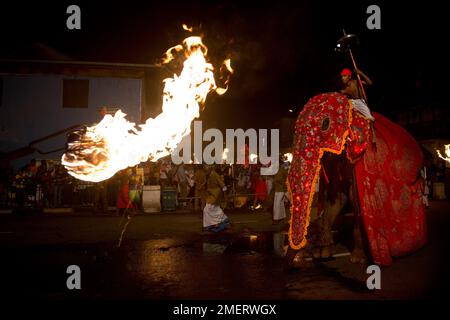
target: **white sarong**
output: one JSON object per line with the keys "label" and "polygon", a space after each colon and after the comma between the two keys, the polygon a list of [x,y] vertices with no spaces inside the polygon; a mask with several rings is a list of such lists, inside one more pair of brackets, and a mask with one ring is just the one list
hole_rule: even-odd
{"label": "white sarong", "polygon": [[285,197],[289,197],[287,192],[275,192],[274,197],[273,220],[278,220],[286,218],[286,215],[284,201]]}
{"label": "white sarong", "polygon": [[203,226],[204,228],[215,225],[219,224],[227,219],[227,217],[220,206],[207,203],[203,211]]}
{"label": "white sarong", "polygon": [[365,117],[373,121],[375,120],[372,114],[365,101],[361,99],[350,99],[352,107],[355,109]]}

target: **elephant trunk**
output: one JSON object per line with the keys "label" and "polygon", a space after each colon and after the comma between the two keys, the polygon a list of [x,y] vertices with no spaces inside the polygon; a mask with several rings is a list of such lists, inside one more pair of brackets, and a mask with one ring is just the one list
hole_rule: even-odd
{"label": "elephant trunk", "polygon": [[293,158],[290,169],[288,179],[291,195],[291,222],[289,236],[290,246],[294,249],[299,249],[305,246],[307,229],[309,225],[311,206],[321,168],[321,160],[324,153],[342,154],[349,131],[352,118],[351,109],[345,96],[337,93],[319,95],[309,100],[297,119],[294,135],[294,147]]}
{"label": "elephant trunk", "polygon": [[320,173],[322,152],[315,150],[306,150],[299,150],[293,159],[288,178],[291,196],[291,221],[289,233],[289,239],[291,248],[296,249],[300,249],[306,245],[306,236],[310,218],[311,205]]}

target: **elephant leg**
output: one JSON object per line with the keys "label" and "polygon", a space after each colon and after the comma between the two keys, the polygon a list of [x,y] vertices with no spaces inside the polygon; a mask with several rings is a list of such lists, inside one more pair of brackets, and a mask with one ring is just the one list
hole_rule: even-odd
{"label": "elephant leg", "polygon": [[354,241],[354,247],[350,257],[350,261],[353,263],[363,264],[367,264],[367,256],[364,249],[363,233],[363,229],[362,222],[360,215],[355,213],[355,222],[353,235]]}
{"label": "elephant leg", "polygon": [[353,235],[354,245],[353,250],[350,257],[350,262],[360,264],[367,264],[367,256],[364,249],[364,229],[362,223],[362,219],[360,215],[359,208],[359,199],[355,198],[356,191],[353,187],[350,191],[350,197],[353,204],[354,210],[354,224]]}
{"label": "elephant leg", "polygon": [[301,250],[296,250],[292,248],[289,246],[285,256],[284,259],[284,265],[283,267],[284,271],[288,271],[293,269],[294,267],[294,260],[296,256],[299,252]]}
{"label": "elephant leg", "polygon": [[325,205],[324,212],[321,222],[320,239],[320,258],[328,258],[332,256],[334,252],[334,244],[332,231],[332,227],[339,213],[340,213],[347,201],[347,196],[343,193],[338,193],[337,197],[334,203],[330,204],[328,201]]}

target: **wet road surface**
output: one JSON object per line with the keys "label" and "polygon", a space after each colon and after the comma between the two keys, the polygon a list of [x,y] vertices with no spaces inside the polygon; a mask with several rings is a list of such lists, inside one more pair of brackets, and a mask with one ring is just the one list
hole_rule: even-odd
{"label": "wet road surface", "polygon": [[[8,233],[0,234],[2,248],[1,279],[3,292],[8,292],[8,298],[81,299],[89,298],[100,299],[268,299],[420,299],[440,297],[448,282],[445,246],[441,246],[450,227],[448,204],[435,206],[437,222],[431,222],[430,229],[432,235],[427,246],[413,255],[396,260],[393,266],[382,269],[382,290],[367,290],[366,281],[368,275],[365,266],[351,264],[346,255],[348,248],[340,244],[335,251],[342,256],[325,261],[303,260],[297,263],[297,268],[288,272],[283,271],[283,255],[287,247],[287,232],[282,230],[252,230],[251,223],[234,232],[211,234],[199,232],[181,232],[171,236],[156,233],[149,237],[133,236],[133,222],[136,228],[144,222],[143,218],[132,221],[119,248],[117,239],[82,243],[75,241],[44,241],[35,245],[28,243],[15,246],[14,242],[20,243],[18,234],[24,225],[16,222],[3,223],[1,229],[9,228]],[[68,290],[66,286],[67,275],[66,270],[69,265],[78,265],[81,270],[81,290]],[[113,218],[96,219],[87,217],[85,223],[94,224],[93,232],[106,234],[106,222]],[[74,217],[54,217],[41,221],[39,227],[51,224],[58,218],[60,224]],[[243,226],[250,220],[248,215],[235,216],[234,222]],[[198,216],[182,217],[198,224]],[[64,238],[66,226],[59,230],[60,238]],[[268,217],[260,215],[251,219],[264,220]],[[173,223],[182,218],[173,214]]]}

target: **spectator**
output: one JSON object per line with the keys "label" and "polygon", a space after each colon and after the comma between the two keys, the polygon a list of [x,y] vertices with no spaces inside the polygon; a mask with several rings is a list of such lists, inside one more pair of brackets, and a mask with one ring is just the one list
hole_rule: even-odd
{"label": "spectator", "polygon": [[131,173],[129,179],[129,201],[131,201],[133,209],[137,209],[142,211],[142,203],[141,199],[142,199],[141,195],[143,182],[142,181],[142,176],[137,173],[137,167],[135,167],[131,169]]}
{"label": "spectator", "polygon": [[287,191],[287,185],[288,165],[288,161],[282,164],[274,178],[274,185],[275,191],[273,211],[273,224],[277,224],[281,222],[286,218],[285,205],[285,201],[289,199],[289,195]]}
{"label": "spectator", "polygon": [[224,184],[223,178],[215,171],[213,166],[209,165],[207,168],[208,172],[207,183],[207,194],[206,203],[205,207],[203,211],[203,228],[216,233],[222,231],[227,228],[231,226],[228,218],[220,206],[223,194],[226,190],[226,186]]}
{"label": "spectator", "polygon": [[[51,173],[48,168],[47,161],[45,160],[41,160],[41,163],[37,170],[36,176],[36,180],[37,182],[40,186],[41,187],[43,196],[42,203],[43,207],[48,206],[51,204],[50,199],[52,199],[51,195],[52,195]],[[31,191],[35,196],[36,192]]]}
{"label": "spectator", "polygon": [[267,198],[267,189],[265,180],[263,178],[258,171],[259,170],[256,170],[253,176],[253,191],[255,194],[253,205],[250,210],[257,210],[261,208],[264,202]]}
{"label": "spectator", "polygon": [[206,192],[207,174],[203,166],[204,165],[198,165],[198,166],[195,170],[194,177],[195,195],[194,210],[199,210],[200,208],[202,211],[206,203]]}
{"label": "spectator", "polygon": [[108,186],[107,184],[107,180],[105,180],[99,182],[95,184],[95,190],[94,207],[95,213],[107,214],[108,210],[107,191]]}
{"label": "spectator", "polygon": [[19,209],[23,208],[25,204],[26,190],[26,181],[28,178],[26,171],[24,169],[20,169],[17,173],[14,178],[13,185],[15,188],[15,192],[16,202]]}
{"label": "spectator", "polygon": [[121,171],[117,174],[119,182],[120,188],[118,195],[117,202],[117,215],[124,215],[126,210],[132,208],[133,206],[132,202],[130,201],[129,194],[129,178],[128,169],[126,169]]}
{"label": "spectator", "polygon": [[160,184],[162,189],[168,186],[169,185],[168,172],[168,167],[165,161],[164,160],[160,160],[159,162],[160,166],[159,173],[159,178]]}
{"label": "spectator", "polygon": [[30,178],[34,179],[36,176],[37,175],[38,167],[35,159],[32,159],[28,167],[28,173]]}
{"label": "spectator", "polygon": [[61,165],[57,165],[54,167],[53,178],[54,191],[53,194],[54,198],[53,201],[53,205],[56,207],[60,207],[62,204],[62,199],[63,189],[67,178],[66,173],[63,166]]}
{"label": "spectator", "polygon": [[[185,199],[187,197],[188,193],[188,182],[186,172],[184,166],[184,164],[180,164],[177,168],[174,175],[174,181],[177,182],[180,196],[181,199]],[[183,206],[186,206],[186,202],[183,202]]]}

